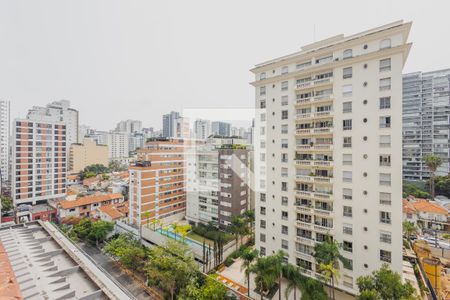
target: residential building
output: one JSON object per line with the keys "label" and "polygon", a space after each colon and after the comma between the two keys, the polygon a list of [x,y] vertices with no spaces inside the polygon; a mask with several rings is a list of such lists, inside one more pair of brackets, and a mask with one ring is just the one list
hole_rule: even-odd
{"label": "residential building", "polygon": [[202,139],[204,140],[208,138],[211,134],[211,122],[208,120],[199,119],[194,122],[194,138],[197,139]]}
{"label": "residential building", "polygon": [[3,184],[7,181],[9,181],[10,157],[10,102],[6,100],[0,100],[0,191]]}
{"label": "residential building", "polygon": [[78,130],[78,142],[82,142],[85,137],[88,137],[96,131],[89,126],[87,125],[79,125]]}
{"label": "residential building", "polygon": [[124,121],[120,121],[116,126],[115,132],[119,132],[131,134],[136,133],[141,133],[142,131],[142,122],[138,120],[126,120]]}
{"label": "residential building", "polygon": [[123,219],[127,218],[129,210],[128,203],[127,201],[124,202],[111,204],[107,205],[103,205],[97,208],[98,212],[97,214],[100,219],[105,221],[112,222]]}
{"label": "residential building", "polygon": [[129,157],[129,138],[128,134],[120,132],[110,132],[106,134],[105,139],[105,143],[108,147],[109,155],[109,159],[112,160],[121,160]]}
{"label": "residential building", "polygon": [[31,206],[20,207],[16,212],[16,223],[23,223],[40,220],[45,221],[56,221],[57,211],[54,207],[49,205],[46,203],[41,203],[43,204],[38,204]]}
{"label": "residential building", "polygon": [[79,143],[70,145],[69,166],[69,172],[73,173],[77,173],[81,172],[84,168],[90,165],[97,164],[101,164],[108,167],[108,146],[104,145],[99,145],[93,140],[89,138],[84,138],[83,143]]}
{"label": "residential building", "polygon": [[211,123],[211,131],[212,135],[228,137],[231,133],[231,125],[228,123],[219,121],[215,121]]}
{"label": "residential building", "polygon": [[186,219],[190,222],[195,224],[200,223],[206,224],[212,222],[223,227],[229,225],[232,217],[240,214],[247,210],[249,205],[248,200],[248,151],[245,145],[238,143],[243,141],[230,138],[209,138],[206,142],[187,149],[186,159],[187,163],[187,202]]}
{"label": "residential building", "polygon": [[185,171],[184,154],[185,144],[183,140],[161,138],[157,139],[147,142],[144,149],[137,150],[137,161],[129,167],[130,178],[129,189],[129,219],[130,223],[138,227],[149,222],[154,219],[162,219],[168,222],[175,220],[179,220],[184,217],[186,208]]}
{"label": "residential building", "polygon": [[13,127],[12,168],[12,195],[15,205],[24,204],[34,204],[64,198],[66,192],[67,158],[66,127],[65,123],[57,122],[45,121],[38,118],[38,120],[28,119],[15,119]]}
{"label": "residential building", "polygon": [[244,138],[246,136],[246,132],[245,128],[241,127],[231,127],[230,134],[231,136],[235,136]]}
{"label": "residential building", "polygon": [[114,194],[99,194],[82,197],[75,200],[66,200],[60,201],[57,205],[58,212],[58,216],[61,220],[65,218],[73,216],[76,217],[98,217],[98,208],[99,208],[105,205],[118,204],[124,202],[124,198],[122,194],[118,193]]}
{"label": "residential building", "polygon": [[410,199],[403,199],[403,220],[412,222],[418,226],[423,229],[434,229],[448,231],[450,230],[450,215],[448,209],[442,206],[437,202],[424,199],[416,199],[412,198]]}
{"label": "residential building", "polygon": [[163,115],[163,131],[162,133],[163,137],[167,137],[168,138],[172,137],[176,137],[176,132],[177,124],[176,120],[181,117],[180,116],[179,112],[175,112],[173,111],[168,114]]}
{"label": "residential building", "polygon": [[427,72],[416,72],[403,75],[403,178],[410,181],[427,180],[430,178],[430,172],[424,162],[425,155],[434,154],[440,156],[443,162],[436,172],[437,175],[444,176],[450,173],[450,87],[450,69]]}
{"label": "residential building", "polygon": [[394,272],[402,273],[402,203],[394,200],[402,198],[402,147],[401,143],[402,121],[402,107],[400,101],[393,101],[402,97],[402,70],[411,46],[407,41],[411,24],[400,21],[349,36],[339,35],[302,47],[300,51],[256,65],[252,70],[257,80],[251,84],[256,88],[255,155],[256,223],[256,246],[262,255],[269,255],[281,249],[287,254],[286,260],[301,266],[303,274],[314,277],[318,271],[313,255],[314,244],[324,241],[327,234],[344,246],[340,253],[352,263],[348,266],[340,266],[341,275],[336,284],[336,288],[352,294],[357,294],[356,278],[370,274],[387,262]]}
{"label": "residential building", "polygon": [[128,138],[129,140],[129,151],[132,152],[136,151],[136,150],[144,147],[146,138],[145,137],[143,133],[140,133],[136,132],[132,134],[129,134]]}
{"label": "residential building", "polygon": [[31,119],[37,121],[42,121],[54,123],[63,123],[66,125],[67,137],[66,141],[69,147],[73,143],[78,143],[79,129],[79,115],[78,111],[70,107],[70,101],[66,100],[59,100],[61,101],[56,101],[49,104],[45,107],[34,106],[33,108],[28,111],[27,119]]}
{"label": "residential building", "polygon": [[184,117],[180,117],[175,120],[175,138],[184,139],[190,139],[191,137],[191,130],[190,126],[189,119]]}

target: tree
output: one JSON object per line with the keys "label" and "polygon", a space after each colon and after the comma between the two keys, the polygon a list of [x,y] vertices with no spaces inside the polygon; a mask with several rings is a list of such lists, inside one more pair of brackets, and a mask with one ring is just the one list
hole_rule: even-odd
{"label": "tree", "polygon": [[[146,221],[147,228],[149,228],[149,220],[151,216],[151,212],[150,211],[146,211],[141,214],[144,219],[146,219],[147,223]],[[152,222],[156,220],[155,218],[153,221],[152,219]]]}
{"label": "tree", "polygon": [[448,176],[439,176],[435,177],[435,190],[437,194],[447,196],[445,197],[450,198],[450,175],[446,175]]}
{"label": "tree", "polygon": [[[241,237],[247,233],[248,229],[245,219],[241,216],[234,216],[231,221],[231,223],[228,228],[230,232],[234,235],[236,243],[236,250],[238,250],[239,244],[238,242],[240,237]],[[242,240],[241,243],[242,245]]]}
{"label": "tree", "polygon": [[284,253],[281,251],[279,251],[274,255],[257,258],[256,263],[249,267],[249,272],[255,274],[255,282],[256,286],[262,297],[263,294],[268,293],[274,288],[277,282],[279,283],[279,293],[281,299],[281,283]]}
{"label": "tree", "polygon": [[431,195],[420,186],[417,185],[419,184],[408,183],[404,182],[406,183],[403,183],[403,197],[406,198],[411,195],[417,198],[427,198]]}
{"label": "tree", "polygon": [[328,297],[321,282],[311,278],[307,278],[302,285],[301,293],[302,292],[301,300],[326,300],[329,298]]}
{"label": "tree", "polygon": [[80,177],[82,180],[86,178],[93,177],[99,174],[109,173],[110,171],[107,167],[101,164],[95,164],[87,166],[80,172]]}
{"label": "tree", "polygon": [[223,300],[228,299],[227,294],[227,289],[224,285],[217,281],[209,277],[203,278],[193,278],[185,289],[184,293],[177,297],[180,300]]}
{"label": "tree", "polygon": [[108,166],[110,171],[112,172],[116,172],[127,171],[128,167],[126,165],[122,164],[118,161],[111,161]]}
{"label": "tree", "polygon": [[286,264],[283,268],[283,276],[288,282],[285,293],[286,300],[288,299],[292,291],[294,291],[294,300],[298,299],[297,298],[297,288],[301,289],[302,285],[302,280],[305,278],[302,278],[301,271],[299,267],[291,264]]}
{"label": "tree", "polygon": [[145,249],[140,245],[139,241],[135,240],[131,234],[122,234],[108,242],[103,249],[104,251],[120,261],[124,266],[133,270],[141,269],[143,267],[145,255]]}
{"label": "tree", "polygon": [[258,251],[256,250],[249,249],[245,249],[241,257],[243,261],[241,267],[245,272],[248,288],[248,297],[250,297],[250,267],[251,265],[258,256]]}
{"label": "tree", "polygon": [[74,225],[73,230],[80,239],[86,239],[90,232],[92,227],[92,220],[88,218],[83,218],[77,223],[79,224]]}
{"label": "tree", "polygon": [[14,208],[12,199],[9,197],[5,195],[0,195],[1,201],[1,210],[6,212],[12,210]]}
{"label": "tree", "polygon": [[244,212],[243,215],[247,224],[248,224],[249,229],[248,230],[248,234],[252,234],[251,235],[254,240],[254,232],[253,228],[255,219],[255,211],[253,210],[248,210]]}
{"label": "tree", "polygon": [[413,299],[414,293],[414,289],[410,283],[402,283],[400,275],[392,271],[386,263],[380,269],[372,272],[372,275],[364,276],[358,278],[357,283],[360,294],[358,297],[359,300],[366,299],[379,299],[383,300],[400,299]]}
{"label": "tree", "polygon": [[314,256],[317,262],[321,268],[319,268],[325,277],[325,279],[331,283],[331,288],[332,298],[335,299],[334,290],[334,279],[338,274],[339,264],[340,260],[346,267],[350,267],[350,261],[344,257],[340,253],[340,249],[342,246],[335,240],[333,240],[331,236],[327,235],[325,238],[324,242],[316,244],[314,248]]}
{"label": "tree", "polygon": [[438,156],[433,154],[429,154],[424,157],[424,161],[431,173],[430,180],[430,189],[431,199],[434,200],[435,198],[435,194],[434,179],[436,170],[439,168],[442,163],[442,159]]}
{"label": "tree", "polygon": [[409,241],[411,236],[411,235],[415,233],[417,233],[418,230],[414,223],[409,221],[404,221],[403,224],[403,231]]}
{"label": "tree", "polygon": [[148,279],[150,285],[158,286],[169,294],[171,299],[188,285],[191,279],[198,271],[198,266],[193,257],[189,253],[189,248],[184,244],[169,240],[164,246],[160,246],[154,247],[149,250],[149,261],[145,269]]}
{"label": "tree", "polygon": [[107,236],[114,228],[114,227],[113,223],[101,220],[100,220],[93,222],[89,232],[87,236],[88,239],[95,242],[98,247],[99,242],[101,242],[105,240]]}

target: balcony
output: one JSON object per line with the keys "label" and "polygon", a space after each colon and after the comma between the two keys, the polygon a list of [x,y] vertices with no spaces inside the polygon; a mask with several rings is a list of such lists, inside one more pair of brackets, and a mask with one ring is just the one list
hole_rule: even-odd
{"label": "balcony", "polygon": [[307,82],[297,83],[296,86],[296,90],[306,89],[308,88],[312,88],[313,84],[313,81],[305,81]]}
{"label": "balcony", "polygon": [[327,192],[318,191],[314,192],[314,193],[313,197],[318,199],[321,200],[331,200],[332,196],[332,194],[331,192]]}
{"label": "balcony", "polygon": [[297,220],[296,223],[297,227],[299,228],[311,230],[313,225],[311,224],[313,223],[309,223],[299,220]]}
{"label": "balcony", "polygon": [[319,224],[315,224],[314,226],[314,230],[320,233],[324,234],[328,234],[333,228],[334,227],[326,227]]}
{"label": "balcony", "polygon": [[297,196],[308,197],[312,197],[314,196],[312,191],[306,191],[300,190],[296,190],[296,194]]}
{"label": "balcony", "polygon": [[299,236],[297,235],[296,237],[296,241],[309,246],[313,246],[315,245],[315,241],[313,239],[305,237]]}
{"label": "balcony", "polygon": [[296,115],[296,119],[297,121],[301,120],[302,121],[310,119],[333,118],[333,111],[322,111],[320,112],[314,112],[299,114]]}
{"label": "balcony", "polygon": [[313,213],[313,208],[311,206],[297,205],[296,206],[296,212],[301,213]]}
{"label": "balcony", "polygon": [[323,94],[321,95],[316,95],[312,98],[312,102],[316,103],[314,104],[319,103],[333,101],[334,99],[334,95],[332,94]]}
{"label": "balcony", "polygon": [[324,127],[320,128],[315,128],[297,129],[296,131],[296,135],[308,136],[311,135],[311,136],[318,135],[325,135],[332,134],[333,132],[333,128],[331,127]]}
{"label": "balcony", "polygon": [[[305,260],[308,260],[309,261],[313,259],[313,256],[310,254],[309,254],[302,252],[296,250],[296,256]],[[313,246],[312,244],[311,246]]]}
{"label": "balcony", "polygon": [[308,98],[304,98],[296,99],[296,105],[300,105],[298,106],[303,105],[310,104],[312,103],[312,99],[314,98],[309,97]]}
{"label": "balcony", "polygon": [[333,145],[331,144],[312,144],[314,145],[308,144],[296,145],[296,150],[301,151],[332,151],[333,149]]}
{"label": "balcony", "polygon": [[332,178],[333,177],[327,177],[312,175],[296,175],[296,181],[304,182],[309,183],[333,183]]}
{"label": "balcony", "polygon": [[316,160],[314,160],[313,163],[314,166],[321,167],[333,167],[333,161]]}
{"label": "balcony", "polygon": [[319,208],[314,208],[314,213],[318,215],[319,216],[327,217],[331,217],[333,215],[333,211],[331,210],[327,210]]}
{"label": "balcony", "polygon": [[323,86],[333,84],[333,79],[332,77],[328,77],[326,78],[318,79],[314,80],[314,87]]}
{"label": "balcony", "polygon": [[[295,162],[297,166],[310,166],[314,163],[313,162],[312,160],[307,160],[295,159]],[[298,145],[297,147],[299,147]]]}

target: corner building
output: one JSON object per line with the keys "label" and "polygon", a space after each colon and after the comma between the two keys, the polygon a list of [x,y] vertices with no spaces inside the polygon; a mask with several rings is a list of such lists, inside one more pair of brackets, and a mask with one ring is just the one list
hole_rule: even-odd
{"label": "corner building", "polygon": [[340,270],[341,275],[335,287],[350,294],[357,294],[356,278],[369,274],[386,263],[396,272],[402,273],[402,70],[411,46],[407,41],[411,24],[399,21],[349,36],[339,35],[305,46],[298,52],[256,65],[251,71],[256,75],[254,80],[256,112],[255,138],[256,246],[262,255],[269,255],[283,249],[289,262],[302,266],[304,275],[320,277],[313,254],[314,245],[323,241],[327,234],[342,244],[341,254],[351,261],[353,267],[345,268],[341,263]]}

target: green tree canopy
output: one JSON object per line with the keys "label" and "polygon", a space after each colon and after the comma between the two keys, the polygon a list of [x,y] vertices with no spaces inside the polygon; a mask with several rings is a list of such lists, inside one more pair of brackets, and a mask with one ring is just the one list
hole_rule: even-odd
{"label": "green tree canopy", "polygon": [[5,195],[0,195],[2,208],[1,210],[4,212],[12,210],[14,207],[13,202],[11,198]]}
{"label": "green tree canopy", "polygon": [[132,235],[128,234],[122,234],[107,243],[104,248],[104,251],[120,261],[123,265],[133,270],[136,270],[142,268],[144,263],[144,259],[146,254],[144,248],[140,245],[139,241],[135,240]]}
{"label": "green tree canopy", "polygon": [[357,282],[360,294],[358,297],[359,300],[364,299],[379,299],[383,300],[404,299],[413,299],[414,293],[414,289],[410,283],[403,284],[400,275],[392,271],[386,263],[378,270],[373,272],[372,275],[358,277]]}
{"label": "green tree canopy", "polygon": [[80,173],[80,177],[83,181],[83,179],[93,177],[99,174],[109,173],[110,171],[111,170],[107,167],[101,164],[95,164],[85,167]]}

